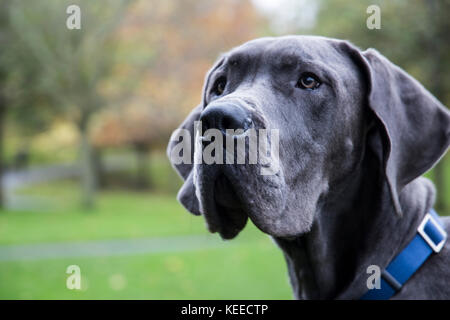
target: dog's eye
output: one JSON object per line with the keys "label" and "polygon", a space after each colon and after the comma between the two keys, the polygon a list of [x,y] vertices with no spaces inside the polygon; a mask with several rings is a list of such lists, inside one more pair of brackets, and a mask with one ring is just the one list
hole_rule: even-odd
{"label": "dog's eye", "polygon": [[296,86],[299,88],[303,89],[312,90],[317,89],[321,84],[320,80],[314,75],[309,73],[305,74],[303,74],[298,81]]}
{"label": "dog's eye", "polygon": [[225,77],[219,77],[221,78],[217,79],[213,87],[213,91],[216,95],[220,95],[224,92],[227,82]]}

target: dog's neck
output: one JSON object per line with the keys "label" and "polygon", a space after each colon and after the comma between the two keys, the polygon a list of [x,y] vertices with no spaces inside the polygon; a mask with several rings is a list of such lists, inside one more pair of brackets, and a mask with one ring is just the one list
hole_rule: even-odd
{"label": "dog's neck", "polygon": [[375,177],[362,174],[368,168],[359,168],[344,187],[326,200],[316,214],[312,228],[307,234],[291,240],[275,238],[276,243],[283,249],[288,266],[291,282],[296,298],[303,299],[359,299],[368,289],[366,284],[368,279],[367,266],[376,265],[383,269],[401,250],[412,238],[423,216],[433,204],[435,191],[431,182],[423,178],[416,179],[407,185],[400,194],[400,201],[404,215],[400,217],[394,212],[387,183],[379,175]]}

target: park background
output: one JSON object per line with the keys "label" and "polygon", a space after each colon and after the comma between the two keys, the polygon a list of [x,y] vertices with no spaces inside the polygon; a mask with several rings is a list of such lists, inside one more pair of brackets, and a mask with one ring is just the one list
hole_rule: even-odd
{"label": "park background", "polygon": [[[205,73],[219,54],[243,42],[257,37],[290,34],[313,34],[348,39],[362,48],[374,47],[415,77],[443,103],[450,105],[449,1],[420,0],[360,1],[328,0],[313,1],[299,0],[266,1],[262,0],[110,0],[106,1],[0,0],[0,299],[292,299],[283,255],[270,239],[250,223],[237,239],[227,242],[207,233],[202,218],[189,215],[174,198],[182,181],[171,168],[165,155],[165,148],[170,134],[199,101]],[[448,155],[427,176],[434,180],[438,190],[437,210],[442,214],[450,213],[450,168]],[[66,29],[66,7],[75,3],[81,7],[81,30]],[[66,270],[69,265],[79,265],[82,277],[80,290],[66,289]],[[366,27],[367,7],[374,4],[381,8],[381,30],[370,30]]]}

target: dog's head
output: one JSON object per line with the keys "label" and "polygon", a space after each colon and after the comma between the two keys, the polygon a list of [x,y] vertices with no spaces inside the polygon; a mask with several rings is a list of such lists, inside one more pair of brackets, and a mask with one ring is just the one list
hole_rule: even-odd
{"label": "dog's head", "polygon": [[315,214],[330,193],[336,192],[360,164],[368,149],[380,162],[380,172],[389,185],[393,206],[401,214],[398,194],[405,185],[432,167],[447,149],[450,141],[450,117],[447,110],[417,82],[374,50],[361,51],[345,41],[317,37],[289,36],[278,38],[263,38],[248,42],[221,56],[206,76],[201,104],[195,108],[172,137],[168,149],[169,159],[185,181],[178,195],[179,200],[191,213],[204,215],[209,229],[227,239],[235,237],[244,227],[249,217],[262,231],[277,237],[290,237],[305,233],[311,228]]}

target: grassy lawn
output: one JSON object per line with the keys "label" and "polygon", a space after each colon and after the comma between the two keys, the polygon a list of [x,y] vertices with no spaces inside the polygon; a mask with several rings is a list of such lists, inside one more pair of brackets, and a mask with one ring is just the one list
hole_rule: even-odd
{"label": "grassy lawn", "polygon": [[78,205],[77,198],[72,196],[77,191],[75,185],[67,183],[63,184],[58,183],[52,186],[41,186],[39,190],[40,196],[48,196],[55,193],[55,199],[52,203],[52,208],[42,212],[0,212],[0,244],[34,243],[39,242],[64,242],[71,241],[151,237],[206,233],[203,221],[199,218],[189,214],[175,201],[174,196],[153,194],[125,192],[101,192],[96,208],[88,212],[83,211]]}
{"label": "grassy lawn", "polygon": [[[219,249],[212,249],[180,253],[97,258],[82,258],[20,262],[0,262],[0,299],[292,299],[287,276],[281,253],[266,241],[257,241],[248,244],[243,243]],[[66,267],[73,264],[77,265],[81,268],[82,282],[82,290],[68,290],[65,286],[67,276],[65,273]]]}
{"label": "grassy lawn", "polygon": [[[250,224],[238,238],[220,248],[201,248],[189,251],[119,256],[70,258],[0,262],[0,299],[201,299],[288,299],[292,298],[283,256],[268,237]],[[23,190],[20,193],[51,199],[51,208],[30,212],[0,211],[0,245],[27,244],[118,239],[132,239],[207,234],[203,219],[189,214],[176,202],[174,195],[117,191],[106,191],[99,194],[97,208],[87,213],[78,206],[78,188],[75,182],[66,181],[41,185]],[[68,290],[65,285],[67,277],[66,268],[73,264],[80,266],[82,277],[82,290]]]}

